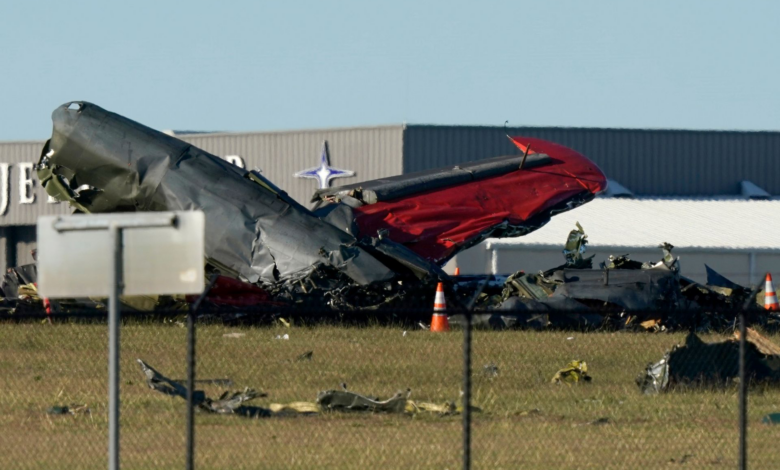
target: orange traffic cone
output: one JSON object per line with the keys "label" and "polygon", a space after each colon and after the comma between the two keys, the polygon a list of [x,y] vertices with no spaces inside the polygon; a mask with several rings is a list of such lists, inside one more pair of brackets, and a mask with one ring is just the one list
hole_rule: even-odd
{"label": "orange traffic cone", "polygon": [[765,292],[765,310],[780,310],[780,304],[778,304],[778,300],[773,284],[771,274],[767,273],[766,277]]}
{"label": "orange traffic cone", "polygon": [[44,308],[47,315],[47,321],[50,325],[52,322],[52,317],[51,319],[52,311],[52,307],[50,302],[48,298],[44,298],[42,299]]}
{"label": "orange traffic cone", "polygon": [[446,312],[446,302],[443,289],[443,285],[440,281],[437,286],[434,303],[434,310],[432,318],[430,332],[438,332],[449,331],[449,324]]}
{"label": "orange traffic cone", "polygon": [[454,271],[454,276],[459,276],[460,274],[460,268],[458,267],[456,267]]}

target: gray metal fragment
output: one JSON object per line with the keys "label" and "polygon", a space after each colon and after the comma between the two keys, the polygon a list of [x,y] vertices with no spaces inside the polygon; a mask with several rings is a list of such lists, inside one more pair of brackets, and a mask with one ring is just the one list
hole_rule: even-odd
{"label": "gray metal fragment", "polygon": [[405,393],[400,391],[390,398],[383,401],[374,397],[370,397],[348,391],[344,385],[342,390],[330,390],[319,392],[317,398],[317,402],[324,410],[357,411],[400,413],[405,412],[407,399],[411,393],[411,389],[407,389]]}
{"label": "gray metal fragment", "polygon": [[[206,257],[227,272],[232,272],[249,282],[274,283],[287,280],[304,278],[320,265],[329,265],[341,271],[360,284],[391,279],[394,273],[359,247],[355,238],[344,230],[321,220],[259,174],[246,171],[198,148],[89,103],[82,102],[60,106],[53,113],[53,134],[43,151],[38,167],[42,184],[53,197],[69,201],[79,210],[91,212],[153,211],[201,209],[206,213]],[[76,189],[86,185],[93,190],[76,193]]]}

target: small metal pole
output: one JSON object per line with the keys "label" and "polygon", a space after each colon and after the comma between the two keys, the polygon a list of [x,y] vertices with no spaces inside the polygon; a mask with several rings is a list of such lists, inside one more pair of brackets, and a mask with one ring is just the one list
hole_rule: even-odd
{"label": "small metal pole", "polygon": [[739,319],[740,340],[739,343],[739,437],[739,470],[747,470],[747,392],[748,380],[746,368],[746,321],[744,309],[740,310]]}
{"label": "small metal pole", "polygon": [[111,223],[108,229],[112,247],[109,270],[109,281],[111,285],[109,297],[109,410],[109,459],[108,466],[109,470],[119,470],[120,466],[119,455],[119,359],[120,352],[119,348],[120,338],[120,296],[123,290],[123,283],[122,276],[123,268],[122,229],[115,223]]}
{"label": "small metal pole", "polygon": [[464,312],[465,326],[464,332],[463,355],[464,362],[463,365],[463,395],[462,399],[463,409],[463,470],[470,470],[471,456],[470,452],[471,450],[471,357],[472,335],[472,315],[470,309]]}
{"label": "small metal pole", "polygon": [[193,397],[195,385],[195,331],[195,310],[191,307],[189,311],[187,329],[187,367],[188,371],[187,384],[187,420],[186,424],[187,428],[186,437],[186,470],[194,470],[194,402]]}
{"label": "small metal pole", "polygon": [[526,161],[526,159],[531,148],[530,144],[528,144],[524,153],[523,158],[519,167],[519,169],[522,169],[523,168]]}
{"label": "small metal pole", "polygon": [[201,303],[211,290],[219,276],[219,273],[214,273],[210,278],[209,283],[199,297],[190,307],[188,316],[187,351],[187,398],[186,465],[186,470],[194,470],[194,411],[195,373],[195,346],[196,336],[195,323],[197,312]]}

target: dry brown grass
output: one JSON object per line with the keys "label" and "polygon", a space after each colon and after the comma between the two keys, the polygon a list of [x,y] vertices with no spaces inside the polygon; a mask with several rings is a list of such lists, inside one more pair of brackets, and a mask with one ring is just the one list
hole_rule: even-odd
{"label": "dry brown grass", "polygon": [[[683,334],[652,335],[615,333],[515,332],[475,332],[474,347],[474,403],[485,411],[475,416],[473,436],[474,468],[655,468],[673,466],[734,468],[737,454],[737,398],[735,389],[683,392],[651,397],[641,395],[633,381],[648,362],[655,361],[672,345],[682,341]],[[349,389],[383,397],[410,386],[413,399],[438,402],[456,399],[461,385],[461,333],[436,334],[385,327],[346,328],[329,326],[281,328],[233,328],[209,324],[198,329],[198,375],[202,378],[232,378],[236,388],[250,386],[269,392],[271,402],[314,401],[317,392],[347,382]],[[0,467],[32,469],[67,468],[106,468],[106,327],[102,325],[0,324]],[[320,416],[259,419],[199,415],[196,423],[198,468],[328,468],[351,469],[396,468],[459,468],[461,459],[460,417],[333,414]],[[184,402],[147,389],[134,359],[139,357],[173,378],[185,377],[185,330],[175,325],[133,323],[122,328],[122,466],[127,469],[183,468],[184,459]],[[780,468],[775,448],[780,429],[759,424],[762,415],[780,410],[779,390],[757,390],[750,396],[750,457],[754,468]],[[574,387],[552,385],[548,382],[557,369],[573,359],[587,360],[594,382]],[[87,402],[93,413],[88,416],[48,416],[49,405]],[[491,380],[481,372],[483,364],[497,364],[500,374]],[[306,350],[314,350],[313,361],[295,361]],[[228,331],[246,333],[240,338],[223,338]],[[607,425],[587,424],[600,418],[609,418]],[[273,338],[286,332],[291,336],[287,341]],[[206,388],[212,396],[221,390],[211,386]]]}

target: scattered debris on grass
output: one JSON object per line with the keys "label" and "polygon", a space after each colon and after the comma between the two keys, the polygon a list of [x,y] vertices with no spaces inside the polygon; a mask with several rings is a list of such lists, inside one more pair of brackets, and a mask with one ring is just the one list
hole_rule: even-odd
{"label": "scattered debris on grass", "polygon": [[385,400],[381,400],[375,397],[370,397],[346,390],[345,386],[342,385],[342,390],[330,390],[319,392],[317,396],[317,402],[323,410],[352,411],[365,411],[376,412],[399,413],[405,412],[408,397],[411,393],[411,389],[407,389],[406,392],[398,392],[391,397]]}
{"label": "scattered debris on grass", "polygon": [[[658,362],[649,364],[643,373],[638,376],[636,381],[641,391],[646,394],[654,394],[678,387],[723,386],[735,382],[739,376],[738,358],[739,350],[739,334],[735,333],[733,337],[717,343],[705,343],[696,333],[690,332],[685,340],[685,344],[675,346]],[[769,383],[780,384],[780,348],[752,328],[747,328],[746,343],[746,361],[749,383]]]}
{"label": "scattered debris on grass", "polygon": [[[247,387],[242,391],[226,391],[217,399],[208,398],[203,391],[197,390],[193,392],[194,405],[201,411],[216,414],[233,414],[248,417],[267,417],[293,415],[306,415],[317,414],[323,411],[334,411],[407,414],[432,413],[444,416],[462,412],[462,407],[452,402],[441,404],[425,402],[416,402],[409,400],[412,390],[407,388],[405,392],[399,392],[385,400],[348,391],[346,383],[341,383],[341,390],[330,390],[319,392],[315,403],[309,402],[294,402],[286,404],[271,403],[268,408],[253,406],[247,406],[246,403],[257,398],[265,398],[267,394]],[[176,396],[186,400],[187,388],[178,381],[168,378],[140,359],[137,359],[149,388],[170,396]],[[310,357],[313,352],[309,351],[298,357]],[[481,411],[478,407],[471,406],[473,411]]]}
{"label": "scattered debris on grass", "polygon": [[573,383],[585,382],[589,382],[593,379],[588,374],[588,369],[586,361],[575,360],[572,361],[565,367],[556,372],[551,381],[551,383],[565,383],[569,385]]}
{"label": "scattered debris on grass", "polygon": [[71,405],[63,406],[57,405],[48,408],[46,412],[50,415],[66,415],[87,414],[91,414],[90,408],[85,404],[69,404]]}
{"label": "scattered debris on grass", "polygon": [[780,413],[770,413],[772,414],[768,414],[763,417],[761,422],[764,424],[772,425],[776,425],[780,424]]}
{"label": "scattered debris on grass", "polygon": [[497,365],[493,363],[488,363],[490,364],[486,364],[483,368],[483,373],[486,377],[490,378],[494,378],[498,376],[499,374],[499,369]]}

